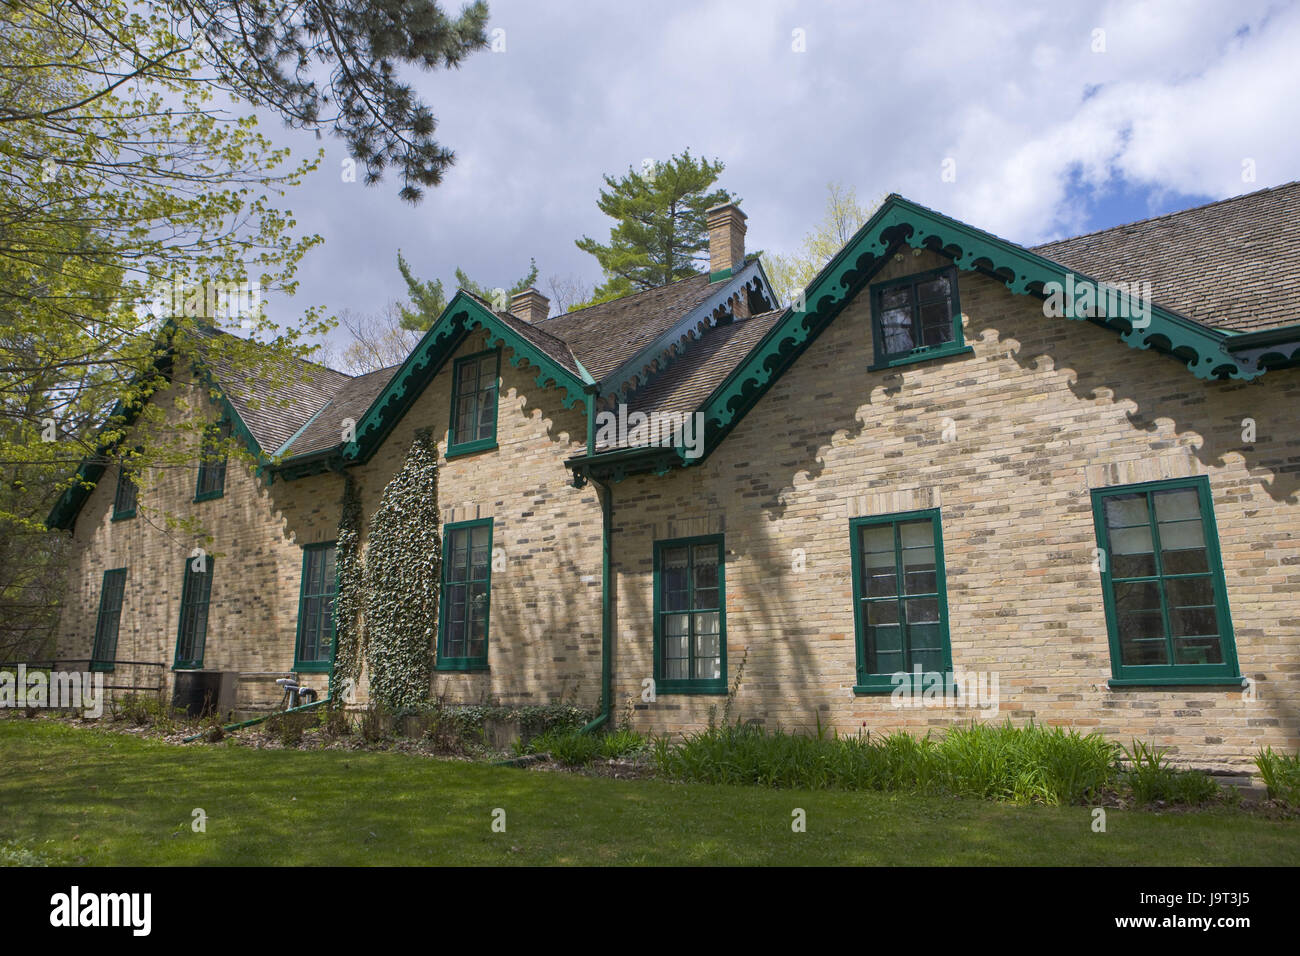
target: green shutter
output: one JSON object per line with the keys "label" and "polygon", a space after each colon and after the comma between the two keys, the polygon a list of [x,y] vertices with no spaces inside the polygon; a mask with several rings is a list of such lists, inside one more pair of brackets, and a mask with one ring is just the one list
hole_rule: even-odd
{"label": "green shutter", "polygon": [[857,672],[856,693],[889,693],[899,686],[896,674],[907,674],[905,687],[914,685],[916,673],[950,675],[952,667],[941,522],[937,508],[912,512],[853,519],[850,524]]}
{"label": "green shutter", "polygon": [[195,502],[220,498],[223,496],[227,465],[224,444],[233,431],[229,420],[223,420],[213,428],[206,429],[200,452],[200,464],[196,483]]}
{"label": "green shutter", "polygon": [[334,541],[304,546],[297,634],[295,645],[294,670],[302,672],[329,672],[332,650],[335,633],[334,606],[337,590],[336,547]]}
{"label": "green shutter", "polygon": [[114,667],[127,569],[121,568],[104,571],[90,667],[91,671],[112,671]]}
{"label": "green shutter", "polygon": [[124,461],[119,465],[117,485],[115,491],[112,520],[117,521],[136,517],[138,488],[130,476],[130,470]]}
{"label": "green shutter", "polygon": [[446,456],[449,457],[497,448],[496,435],[499,381],[499,350],[490,350],[458,359],[454,365],[451,399],[450,421]]}
{"label": "green shutter", "polygon": [[1093,489],[1092,500],[1112,667],[1111,686],[1172,685],[1243,685],[1238,665],[1208,478],[1197,477]]}
{"label": "green shutter", "polygon": [[467,671],[488,669],[493,520],[488,518],[448,524],[444,527],[437,661],[437,669]]}
{"label": "green shutter", "polygon": [[204,571],[196,571],[193,566],[194,558],[187,559],[185,563],[177,642],[173,669],[200,669],[203,665],[214,564],[212,555],[204,555],[204,560],[206,567]]}
{"label": "green shutter", "polygon": [[656,541],[654,547],[654,677],[656,694],[727,694],[725,558],[724,538],[722,534]]}

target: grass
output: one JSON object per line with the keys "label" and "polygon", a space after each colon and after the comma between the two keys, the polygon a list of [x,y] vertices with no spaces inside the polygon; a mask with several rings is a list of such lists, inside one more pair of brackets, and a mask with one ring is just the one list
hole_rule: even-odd
{"label": "grass", "polygon": [[[0,844],[4,860],[89,865],[670,864],[1271,865],[1293,864],[1300,851],[1300,824],[1225,811],[1165,814],[1108,809],[1106,833],[1094,833],[1089,807],[1012,806],[979,800],[882,792],[806,791],[583,777],[387,753],[340,751],[255,750],[226,744],[177,746],[43,720],[4,719],[0,721]],[[807,833],[791,832],[792,810],[806,810]],[[193,809],[206,812],[206,833],[191,831]],[[506,833],[492,832],[492,812],[506,810]]]}

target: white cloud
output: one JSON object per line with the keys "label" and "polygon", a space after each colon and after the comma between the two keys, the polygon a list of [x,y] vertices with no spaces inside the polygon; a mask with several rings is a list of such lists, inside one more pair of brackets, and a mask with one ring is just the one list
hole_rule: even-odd
{"label": "white cloud", "polygon": [[[792,250],[821,213],[828,181],[854,185],[864,200],[892,190],[1016,241],[1039,241],[1090,227],[1087,200],[1071,183],[1105,191],[1122,179],[1144,191],[1221,197],[1300,178],[1300,137],[1295,136],[1294,94],[1300,83],[1300,8],[1259,2],[1048,4],[1028,8],[1022,3],[870,5],[767,2],[542,4],[492,0],[493,24],[507,30],[507,53],[478,53],[460,70],[411,77],[440,120],[439,136],[460,158],[444,182],[418,208],[400,204],[392,181],[373,188],[337,182],[342,146],[333,140],[321,171],[291,202],[303,227],[327,238],[303,266],[300,300],[365,310],[404,292],[393,262],[399,245],[421,274],[449,277],[458,264],[484,282],[510,281],[536,255],[543,276],[575,272],[597,280],[595,261],[572,245],[579,235],[605,236],[609,223],[594,206],[602,175],[686,148],[728,163],[721,183],[744,197],[751,249]],[[957,161],[957,182],[940,181],[941,162],[950,155]],[[1256,160],[1258,182],[1241,183],[1241,160]],[[791,32],[804,29],[808,52],[791,50]],[[1106,52],[1090,51],[1096,28],[1105,29]],[[311,149],[317,144],[276,131],[278,138]]]}

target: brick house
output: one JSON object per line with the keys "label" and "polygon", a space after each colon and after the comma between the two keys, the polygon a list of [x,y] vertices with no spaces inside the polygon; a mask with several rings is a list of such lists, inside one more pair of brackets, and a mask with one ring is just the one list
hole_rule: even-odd
{"label": "brick house", "polygon": [[1032,720],[1157,742],[1186,765],[1245,770],[1258,747],[1300,747],[1300,341],[1300,183],[1029,249],[892,195],[789,308],[780,308],[759,261],[744,256],[745,216],[733,205],[710,211],[710,273],[554,318],[535,289],[516,296],[505,313],[461,291],[401,366],[358,377],[310,366],[275,413],[247,403],[259,384],[213,369],[226,398],[211,410],[266,460],[263,469],[165,475],[152,490],[160,508],[199,514],[216,535],[213,564],[200,576],[184,565],[190,545],[135,517],[110,459],[82,467],[95,490],[68,492],[49,518],[76,540],[58,653],[68,657],[164,661],[172,667],[320,675],[329,670],[334,548],[345,472],[355,478],[367,519],[420,427],[436,430],[445,562],[433,690],[453,700],[539,703],[572,694],[645,731],[698,729],[733,689],[732,717],[795,729],[927,729],[975,719]]}

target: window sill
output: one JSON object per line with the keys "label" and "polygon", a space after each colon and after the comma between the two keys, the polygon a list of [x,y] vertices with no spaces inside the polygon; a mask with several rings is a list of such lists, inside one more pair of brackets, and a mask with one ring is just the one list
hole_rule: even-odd
{"label": "window sill", "polygon": [[452,660],[450,661],[440,661],[436,663],[435,670],[439,672],[486,672],[490,669],[487,661],[468,661]]}
{"label": "window sill", "polygon": [[219,491],[215,492],[208,492],[200,494],[196,494],[193,500],[196,503],[211,500],[215,500],[224,497],[224,491]]}
{"label": "window sill", "polygon": [[1247,685],[1244,677],[1179,677],[1113,678],[1108,681],[1108,687],[1114,689],[1145,687],[1213,686],[1241,689]]}
{"label": "window sill", "polygon": [[174,663],[171,669],[173,672],[182,671],[195,671],[202,670],[203,666],[202,661],[198,663]]}
{"label": "window sill", "polygon": [[133,519],[136,517],[136,511],[133,510],[129,512],[115,513],[111,516],[111,521],[115,522]]}
{"label": "window sill", "polygon": [[969,354],[973,354],[973,346],[960,346],[936,348],[928,351],[891,358],[887,358],[882,361],[875,362],[868,367],[868,371],[878,371],[953,356]]}
{"label": "window sill", "polygon": [[[857,696],[891,694],[901,688],[903,693],[914,695],[923,694],[928,688],[946,692],[956,685],[952,671],[922,672],[919,676],[913,671],[904,672],[906,679],[898,683],[892,675],[865,675],[853,687],[853,693]],[[926,682],[931,675],[938,676],[939,682]]]}
{"label": "window sill", "polygon": [[655,688],[656,696],[687,695],[727,695],[726,679],[695,682],[671,681],[656,681]]}
{"label": "window sill", "polygon": [[116,666],[110,662],[96,662],[92,661],[88,668],[91,673],[112,673]]}
{"label": "window sill", "polygon": [[447,460],[487,451],[492,451],[498,448],[496,440],[492,438],[450,446],[444,456]]}
{"label": "window sill", "polygon": [[331,668],[330,661],[294,661],[293,670],[298,673],[328,673]]}

